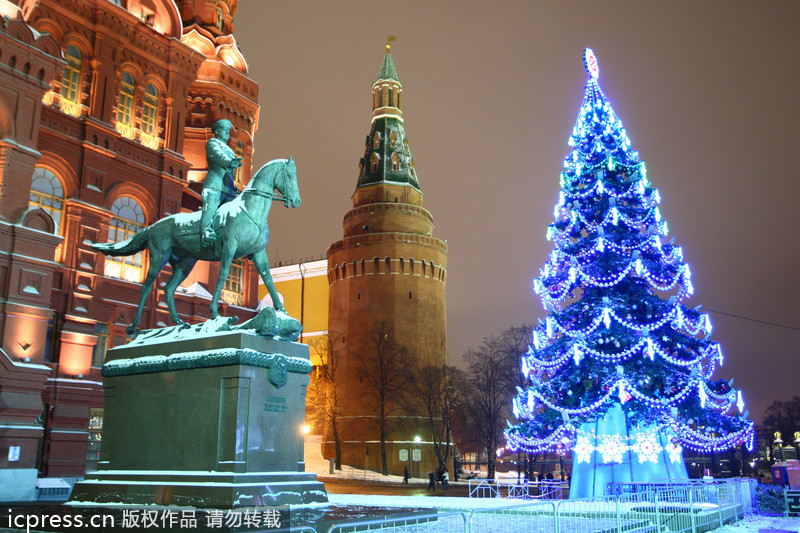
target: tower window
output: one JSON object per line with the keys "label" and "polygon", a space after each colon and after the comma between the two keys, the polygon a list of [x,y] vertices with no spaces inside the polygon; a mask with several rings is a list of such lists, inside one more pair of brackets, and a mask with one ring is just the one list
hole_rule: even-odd
{"label": "tower window", "polygon": [[388,91],[388,106],[393,106],[393,92],[391,88],[389,88]]}
{"label": "tower window", "polygon": [[379,161],[379,157],[377,154],[373,153],[372,155],[370,164],[371,172],[377,172],[378,170]]}
{"label": "tower window", "polygon": [[408,294],[409,299],[412,299],[412,293],[410,290]]}
{"label": "tower window", "polygon": [[376,132],[373,137],[373,149],[377,150],[380,149],[380,133]]}
{"label": "tower window", "polygon": [[223,11],[221,7],[217,5],[216,12],[216,17],[215,24],[218,30],[222,31],[223,25]]}
{"label": "tower window", "polygon": [[[237,187],[241,190],[244,186],[243,181],[243,166],[239,166],[234,172],[234,182]],[[237,157],[243,158],[244,155],[243,144],[241,140],[236,140],[234,148],[234,155]]]}
{"label": "tower window", "polygon": [[389,140],[390,148],[394,149],[396,145],[397,137],[394,131],[391,131],[389,138]]}
{"label": "tower window", "polygon": [[391,167],[392,171],[399,171],[400,169],[400,159],[396,152],[394,153],[393,153],[390,159],[391,161]]}

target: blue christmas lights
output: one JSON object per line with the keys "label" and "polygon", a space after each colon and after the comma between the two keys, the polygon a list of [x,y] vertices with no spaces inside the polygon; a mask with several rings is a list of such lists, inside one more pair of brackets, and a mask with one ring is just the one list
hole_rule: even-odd
{"label": "blue christmas lights", "polygon": [[[694,291],[690,271],[681,247],[661,239],[668,235],[668,224],[660,212],[661,194],[648,181],[646,165],[632,148],[624,127],[600,90],[595,69],[587,82],[584,100],[568,143],[571,148],[559,177],[561,189],[546,236],[555,246],[532,286],[549,315],[532,331],[533,343],[522,359],[522,375],[531,380],[527,388],[519,390],[511,408],[520,422],[504,431],[510,448],[533,452],[572,448],[578,461],[588,462],[594,453],[603,462],[620,462],[622,453],[635,453],[640,463],[655,462],[660,455],[678,463],[684,447],[698,451],[719,451],[743,443],[752,446],[754,439],[753,424],[741,416],[727,414],[735,404],[741,414],[745,406],[741,392],[723,380],[710,381],[717,365],[724,362],[720,344],[709,340],[713,329],[709,314],[682,304]],[[581,424],[602,418],[612,405],[622,405],[628,419],[651,428],[625,438],[618,433],[591,435],[580,429]],[[673,435],[668,443],[654,438],[658,432]],[[597,67],[595,56],[589,49],[584,59]]]}

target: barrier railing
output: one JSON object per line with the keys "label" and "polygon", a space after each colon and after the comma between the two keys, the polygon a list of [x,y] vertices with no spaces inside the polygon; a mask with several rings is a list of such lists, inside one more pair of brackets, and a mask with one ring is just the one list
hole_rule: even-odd
{"label": "barrier railing", "polygon": [[472,498],[492,498],[499,497],[498,487],[494,479],[468,479],[469,497]]}
{"label": "barrier railing", "polygon": [[501,496],[514,499],[549,499],[556,500],[562,498],[564,485],[568,487],[568,484],[559,480],[542,480],[544,481],[526,482],[518,482],[514,481],[506,482],[498,482],[498,491]]}
{"label": "barrier railing", "polygon": [[451,533],[469,533],[466,521],[466,514],[461,512],[451,512],[437,513],[432,513],[398,517],[385,517],[381,519],[365,520],[336,524],[327,529],[327,533],[352,533],[364,531],[389,530],[395,533]]}
{"label": "barrier railing", "polygon": [[556,520],[555,503],[550,501],[546,502],[538,501],[534,503],[504,507],[472,510],[465,518],[465,523],[467,527],[467,533],[549,533],[557,531],[556,526]]}
{"label": "barrier railing", "polygon": [[[745,480],[729,480],[712,483],[696,483],[692,482],[660,484],[648,487],[644,484],[619,484],[619,494],[601,499],[541,500],[509,506],[385,518],[334,525],[327,531],[339,533],[382,530],[403,533],[435,533],[452,531],[458,533],[595,533],[599,531],[618,533],[633,531],[638,533],[697,532],[710,530],[740,519],[752,510],[749,483]],[[470,485],[470,494],[482,492],[497,498],[505,486],[513,491],[522,490],[514,484],[494,483],[490,480],[475,480]]]}

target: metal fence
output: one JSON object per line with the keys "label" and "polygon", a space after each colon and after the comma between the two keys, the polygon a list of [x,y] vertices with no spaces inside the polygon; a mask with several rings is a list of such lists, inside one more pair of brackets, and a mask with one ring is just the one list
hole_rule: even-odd
{"label": "metal fence", "polygon": [[536,482],[522,481],[504,481],[488,479],[469,479],[469,498],[490,498],[499,497],[515,499],[561,499],[563,495],[563,489],[569,485],[559,480],[545,480]]}
{"label": "metal fence", "polygon": [[[710,483],[685,482],[681,483],[632,484],[620,488],[619,493],[602,499],[538,500],[512,506],[416,515],[340,524],[330,527],[329,532],[343,533],[359,531],[391,531],[401,533],[437,533],[441,532],[470,533],[621,533],[625,532],[650,533],[684,532],[701,533],[740,519],[753,510],[750,482],[736,479]],[[499,494],[503,486],[482,481],[469,486],[471,491]]]}

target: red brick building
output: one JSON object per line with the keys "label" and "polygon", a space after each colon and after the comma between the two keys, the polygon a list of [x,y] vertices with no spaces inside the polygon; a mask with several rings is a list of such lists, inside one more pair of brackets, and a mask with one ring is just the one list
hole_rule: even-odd
{"label": "red brick building", "polygon": [[[94,465],[102,420],[103,394],[100,372],[106,349],[127,341],[125,330],[135,312],[148,255],[108,258],[91,250],[90,242],[120,240],[166,215],[198,208],[206,164],[204,148],[214,122],[223,118],[232,121],[231,147],[245,159],[237,180],[248,181],[258,114],[258,87],[247,75],[247,64],[232,35],[236,0],[0,0],[0,11],[8,17],[0,33],[0,347],[0,487],[8,480],[28,480],[32,474],[50,477],[79,477]],[[194,322],[208,316],[208,292],[217,276],[216,264],[200,263],[175,296],[178,310],[185,321]],[[250,264],[235,263],[223,294],[222,313],[247,317],[257,305],[256,273]],[[152,291],[140,327],[150,328],[169,323],[161,291]]]}

